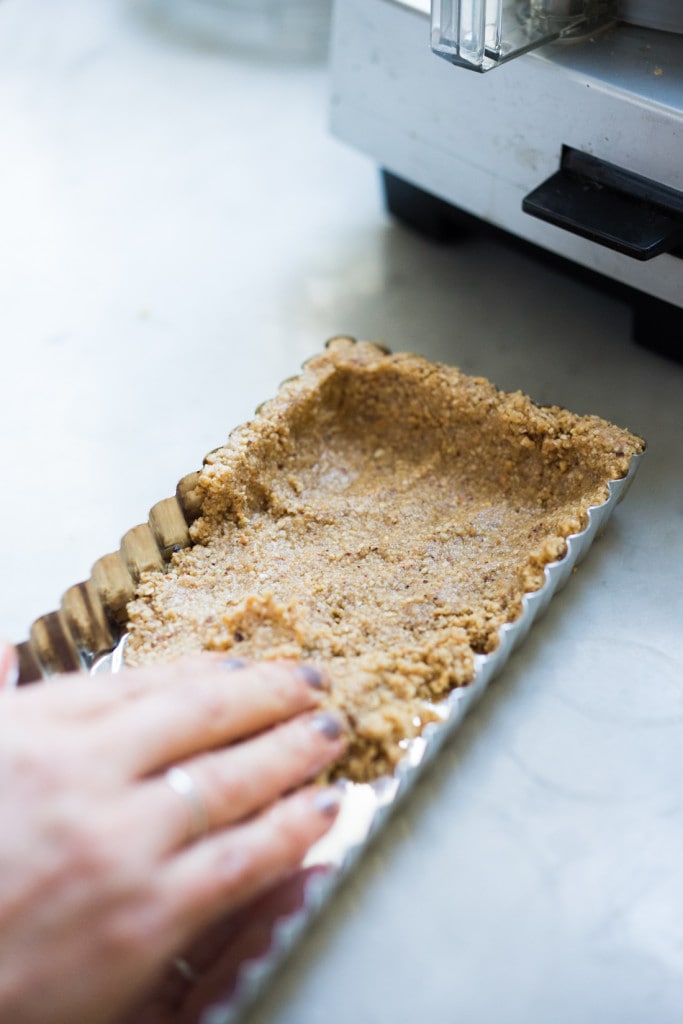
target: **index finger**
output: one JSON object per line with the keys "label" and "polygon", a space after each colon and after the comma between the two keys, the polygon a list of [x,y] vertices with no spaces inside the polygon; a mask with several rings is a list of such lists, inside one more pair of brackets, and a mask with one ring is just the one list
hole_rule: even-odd
{"label": "index finger", "polygon": [[41,684],[22,687],[20,691],[23,704],[29,714],[35,711],[42,716],[47,710],[52,715],[67,720],[96,718],[107,714],[124,700],[131,702],[141,698],[155,688],[166,688],[173,683],[181,680],[189,674],[209,671],[214,666],[231,664],[224,654],[202,653],[180,657],[174,660],[136,668],[125,668],[119,672],[99,672],[95,674],[84,671],[71,672],[50,677]]}
{"label": "index finger", "polygon": [[133,702],[122,700],[91,726],[89,737],[99,756],[104,755],[124,778],[141,777],[156,771],[176,761],[244,739],[317,706],[322,692],[327,685],[325,675],[313,666],[282,662],[261,662],[243,667],[213,660],[188,659],[183,673],[176,673],[167,686],[154,686]]}

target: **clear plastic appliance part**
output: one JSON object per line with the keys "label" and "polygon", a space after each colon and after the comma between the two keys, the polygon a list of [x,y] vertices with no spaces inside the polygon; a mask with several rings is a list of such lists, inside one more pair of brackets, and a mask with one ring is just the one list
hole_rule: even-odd
{"label": "clear plastic appliance part", "polygon": [[527,51],[556,40],[592,32],[612,23],[615,19],[614,4],[608,0],[431,0],[431,42],[433,51],[456,65],[482,72],[486,71]]}

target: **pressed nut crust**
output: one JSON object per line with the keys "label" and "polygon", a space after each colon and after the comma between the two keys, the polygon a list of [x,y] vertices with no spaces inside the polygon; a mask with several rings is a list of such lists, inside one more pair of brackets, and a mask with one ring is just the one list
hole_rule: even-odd
{"label": "pressed nut crust", "polygon": [[203,514],[191,525],[192,546],[173,555],[168,571],[144,574],[129,610],[128,665],[157,662],[200,650],[222,651],[246,660],[292,658],[325,665],[333,684],[328,702],[342,711],[348,723],[349,747],[333,774],[362,782],[392,771],[409,739],[436,717],[433,704],[474,677],[474,653],[494,650],[500,626],[520,615],[523,595],[542,586],[545,566],[566,554],[566,537],[586,527],[588,508],[608,498],[607,482],[625,476],[632,455],[644,449],[641,439],[595,416],[577,416],[561,408],[536,406],[522,393],[501,393],[489,382],[408,354],[389,355],[374,345],[339,338],[314,359],[221,448],[207,458],[199,480]]}

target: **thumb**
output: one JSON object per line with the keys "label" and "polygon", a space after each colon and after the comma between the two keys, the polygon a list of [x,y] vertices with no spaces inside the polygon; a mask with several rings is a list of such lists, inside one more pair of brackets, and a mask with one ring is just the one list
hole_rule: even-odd
{"label": "thumb", "polygon": [[19,673],[18,660],[15,648],[10,644],[0,639],[0,691],[14,688],[17,684]]}

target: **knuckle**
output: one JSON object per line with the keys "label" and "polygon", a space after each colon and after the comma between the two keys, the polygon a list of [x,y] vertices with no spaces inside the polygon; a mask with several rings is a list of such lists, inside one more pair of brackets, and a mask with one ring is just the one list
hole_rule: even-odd
{"label": "knuckle", "polygon": [[266,677],[265,681],[269,698],[272,703],[275,713],[280,713],[289,709],[296,702],[297,688],[288,676],[281,674],[275,674],[271,677]]}
{"label": "knuckle", "polygon": [[274,876],[297,865],[307,846],[307,831],[300,808],[294,806],[296,801],[285,800],[264,812],[249,830],[249,836],[238,839],[234,837],[223,847],[220,857],[220,874],[225,884],[247,887],[267,882],[269,876]]}
{"label": "knuckle", "polygon": [[218,868],[220,876],[224,884],[236,888],[246,885],[254,878],[258,877],[259,867],[256,858],[250,855],[248,850],[236,844],[231,844],[222,851]]}
{"label": "knuckle", "polygon": [[115,878],[120,866],[113,844],[108,841],[103,831],[88,821],[82,821],[82,808],[68,807],[57,813],[52,829],[56,848],[61,850],[63,867],[66,872],[86,882],[99,884],[110,878]]}
{"label": "knuckle", "polygon": [[326,724],[326,720],[319,715],[307,714],[292,721],[282,728],[281,744],[282,750],[282,760],[294,770],[304,771],[308,769],[315,771],[325,766],[338,752],[338,737],[332,735]]}
{"label": "knuckle", "polygon": [[140,924],[140,915],[128,912],[112,915],[108,920],[103,943],[107,956],[116,961],[136,955],[141,952],[146,944],[144,932]]}
{"label": "knuckle", "polygon": [[225,692],[216,687],[215,682],[209,679],[198,681],[182,680],[175,692],[175,698],[186,712],[188,717],[196,721],[206,738],[207,746],[222,735],[229,712],[228,702],[226,698]]}
{"label": "knuckle", "polygon": [[37,741],[22,744],[22,748],[15,753],[13,769],[19,785],[24,789],[29,790],[33,797],[39,799],[52,796],[62,791],[69,783],[73,775],[72,759],[67,756],[60,756],[66,752],[54,749],[54,745],[44,745]]}
{"label": "knuckle", "polygon": [[[203,801],[211,808],[231,802],[236,795],[237,787],[236,781],[226,771],[219,755],[207,755],[198,761],[196,768],[192,770],[195,783],[199,788]],[[247,785],[245,779],[243,785]]]}
{"label": "knuckle", "polygon": [[139,894],[133,903],[128,899],[121,908],[108,916],[103,936],[103,944],[106,954],[117,961],[122,958],[139,960],[150,957],[150,951],[156,951],[157,945],[163,935],[165,927],[164,917],[159,911],[158,901]]}
{"label": "knuckle", "polygon": [[126,703],[134,704],[151,690],[150,673],[148,669],[143,668],[141,669],[132,669],[123,675],[122,684],[117,695],[118,699],[121,704]]}
{"label": "knuckle", "polygon": [[216,681],[204,677],[189,679],[183,677],[176,685],[167,689],[164,693],[162,699],[168,702],[168,707],[174,709],[174,714],[178,714],[184,719],[202,732],[207,748],[220,740],[224,732],[230,716],[229,702],[224,691],[216,685]]}
{"label": "knuckle", "polygon": [[298,861],[308,845],[309,835],[306,816],[302,812],[299,801],[294,799],[284,801],[274,809],[273,815],[279,850],[282,859],[288,863]]}
{"label": "knuckle", "polygon": [[42,850],[35,858],[33,869],[35,885],[47,894],[69,892],[75,906],[89,901],[93,896],[105,898],[123,870],[120,860],[116,860],[111,844],[106,843],[104,837],[95,827],[83,822],[83,808],[72,806],[61,800],[56,800],[43,819]]}
{"label": "knuckle", "polygon": [[304,677],[297,672],[295,665],[284,662],[261,662],[255,667],[263,686],[267,690],[272,701],[280,708],[288,708],[299,705],[303,702],[307,705],[315,703],[315,691],[305,681]]}
{"label": "knuckle", "polygon": [[310,729],[305,721],[295,720],[277,729],[277,735],[274,739],[278,763],[281,771],[297,775],[316,765],[321,758],[320,747],[325,745],[318,736]]}

